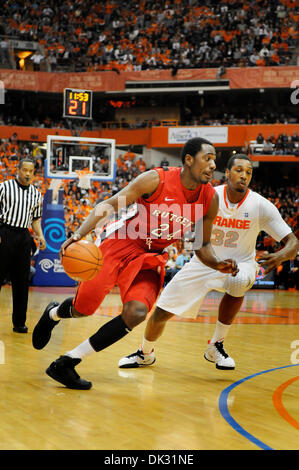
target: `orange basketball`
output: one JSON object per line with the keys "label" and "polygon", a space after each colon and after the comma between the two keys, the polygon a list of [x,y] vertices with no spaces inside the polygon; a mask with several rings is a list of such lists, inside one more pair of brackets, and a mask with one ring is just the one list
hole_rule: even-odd
{"label": "orange basketball", "polygon": [[103,261],[102,253],[99,247],[97,247],[94,243],[84,240],[80,240],[69,245],[64,252],[61,263],[67,275],[73,279],[79,281],[86,281],[95,277],[102,267]]}

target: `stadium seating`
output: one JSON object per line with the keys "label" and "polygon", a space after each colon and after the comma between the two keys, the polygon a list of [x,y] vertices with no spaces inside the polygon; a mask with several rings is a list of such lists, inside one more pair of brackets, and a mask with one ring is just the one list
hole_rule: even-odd
{"label": "stadium seating", "polygon": [[30,58],[32,70],[72,71],[79,72],[90,70],[104,71],[113,70],[117,72],[121,71],[167,69],[171,68],[175,71],[182,68],[242,67],[291,65],[295,61],[298,17],[295,0],[286,0],[255,2],[245,1],[241,3],[226,0],[203,2],[192,0],[162,2],[134,0],[118,1],[113,0],[98,2],[87,0],[83,2],[74,0],[67,3],[60,1],[51,2],[49,6],[43,2],[26,3],[6,2],[3,6],[1,14],[2,24],[0,33],[8,45],[1,47],[1,61],[3,66],[10,67],[15,64],[22,68],[25,59],[12,52],[11,40],[33,41],[39,45]]}

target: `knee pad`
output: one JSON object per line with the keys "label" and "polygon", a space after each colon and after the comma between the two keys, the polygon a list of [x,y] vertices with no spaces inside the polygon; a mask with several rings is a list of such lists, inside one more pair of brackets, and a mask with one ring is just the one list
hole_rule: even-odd
{"label": "knee pad", "polygon": [[255,281],[255,277],[253,280],[250,275],[244,271],[241,271],[234,277],[230,275],[227,278],[225,286],[226,292],[230,295],[234,297],[242,297],[245,293],[247,291],[251,288]]}

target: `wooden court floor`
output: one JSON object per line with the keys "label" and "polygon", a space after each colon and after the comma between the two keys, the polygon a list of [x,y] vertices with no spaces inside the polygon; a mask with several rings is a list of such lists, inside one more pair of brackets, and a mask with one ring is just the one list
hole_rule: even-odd
{"label": "wooden court floor", "polygon": [[214,329],[220,293],[209,294],[196,321],[171,320],[156,347],[157,362],[151,367],[134,370],[118,370],[118,358],[135,351],[140,344],[145,324],[140,325],[126,337],[106,350],[86,358],[77,368],[81,376],[93,382],[93,388],[88,391],[69,390],[50,379],[44,372],[49,363],[93,334],[100,326],[119,313],[121,304],[119,294],[110,294],[99,311],[85,319],[63,320],[54,330],[52,340],[43,351],[35,351],[31,344],[31,333],[45,306],[53,299],[61,301],[73,293],[71,288],[30,288],[28,322],[29,334],[13,334],[11,322],[11,291],[9,286],[3,286],[0,295],[1,321],[0,340],[0,450],[242,450],[294,450],[299,448],[299,293],[294,291],[266,291],[252,290],[247,295],[241,310],[226,340],[225,347],[236,362],[235,371],[221,371],[203,358],[206,344]]}

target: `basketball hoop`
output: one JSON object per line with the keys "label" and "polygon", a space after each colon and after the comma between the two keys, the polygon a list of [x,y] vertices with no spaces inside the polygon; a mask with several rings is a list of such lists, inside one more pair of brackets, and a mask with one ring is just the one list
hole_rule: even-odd
{"label": "basketball hoop", "polygon": [[83,169],[85,170],[76,170],[75,172],[78,176],[78,181],[79,179],[78,186],[78,187],[82,189],[86,189],[86,190],[91,188],[91,179],[92,175],[94,172],[87,169]]}

